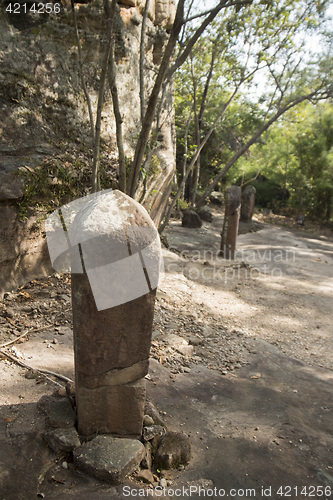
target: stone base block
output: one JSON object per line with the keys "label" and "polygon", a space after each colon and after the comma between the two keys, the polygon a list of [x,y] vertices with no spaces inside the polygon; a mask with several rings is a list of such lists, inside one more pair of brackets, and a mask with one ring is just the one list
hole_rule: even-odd
{"label": "stone base block", "polygon": [[119,386],[106,386],[90,389],[83,387],[77,387],[77,404],[78,430],[81,435],[87,436],[91,436],[95,434],[111,434],[121,436],[140,437],[142,432],[145,402],[146,397],[145,380],[141,379],[133,383]]}
{"label": "stone base block", "polygon": [[74,450],[73,458],[75,466],[92,475],[101,480],[107,481],[118,484],[124,480],[127,475],[132,473],[139,465],[145,454],[145,449],[142,443],[136,440],[130,439],[119,439],[109,436],[98,436],[98,437]]}

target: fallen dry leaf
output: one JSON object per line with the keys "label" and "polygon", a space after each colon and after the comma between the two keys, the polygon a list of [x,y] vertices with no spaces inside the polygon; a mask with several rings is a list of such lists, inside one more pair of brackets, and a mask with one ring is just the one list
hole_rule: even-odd
{"label": "fallen dry leaf", "polygon": [[11,423],[15,421],[17,417],[3,417],[3,420],[8,423]]}

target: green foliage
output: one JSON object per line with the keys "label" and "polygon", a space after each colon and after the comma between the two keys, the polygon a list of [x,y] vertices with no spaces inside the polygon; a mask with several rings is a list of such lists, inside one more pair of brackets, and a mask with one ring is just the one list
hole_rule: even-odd
{"label": "green foliage", "polygon": [[148,177],[149,178],[155,177],[160,171],[161,173],[161,161],[157,155],[155,154],[153,154],[147,170],[147,174],[146,174]]}
{"label": "green foliage", "polygon": [[331,103],[327,103],[315,106],[308,104],[289,112],[280,123],[275,125],[271,130],[266,145],[257,145],[253,148],[250,161],[242,160],[237,171],[234,172],[233,181],[239,182],[242,174],[246,182],[254,176],[254,166],[259,167],[262,174],[268,178],[269,182],[252,181],[257,190],[257,202],[263,206],[268,206],[269,198],[278,200],[275,187],[279,187],[289,192],[290,196],[289,200],[281,200],[272,207],[276,209],[285,202],[296,210],[328,220],[332,219],[333,189],[333,107]]}
{"label": "green foliage", "polygon": [[67,161],[62,161],[56,158],[46,158],[41,165],[32,171],[21,173],[25,178],[26,187],[23,200],[19,202],[19,216],[21,220],[26,218],[29,208],[35,206],[43,209],[46,213],[50,212],[59,206],[82,194],[82,188],[86,183],[83,178],[89,171],[86,165],[77,160],[75,166]]}
{"label": "green foliage", "polygon": [[[72,154],[67,152],[57,156],[45,158],[42,164],[34,170],[21,170],[19,174],[24,177],[26,186],[23,198],[18,204],[19,208],[19,216],[20,220],[25,220],[29,212],[29,208],[38,208],[45,215],[65,204],[88,193],[91,185],[91,166],[89,160],[81,153]],[[102,152],[101,163],[101,189],[109,188],[114,179],[114,173],[110,171],[110,166],[108,161]]]}
{"label": "green foliage", "polygon": [[189,208],[190,207],[189,203],[185,200],[183,200],[179,199],[177,205],[178,205],[178,209],[183,210],[185,210]]}
{"label": "green foliage", "polygon": [[266,178],[262,179],[258,179],[251,182],[251,183],[256,189],[256,206],[263,208],[270,208],[275,210],[285,205],[289,197],[289,191],[283,189],[280,184],[275,181],[271,179]]}
{"label": "green foliage", "polygon": [[[180,178],[182,174],[186,136],[186,125],[189,119],[187,164],[193,155],[197,143],[196,130],[196,119],[204,107],[200,125],[201,141],[210,128],[223,104],[234,95],[233,99],[200,155],[200,175],[199,188],[205,188],[244,145],[282,108],[297,97],[318,91],[315,99],[333,95],[332,82],[332,56],[322,54],[318,63],[318,57],[305,43],[306,38],[315,32],[318,36],[324,29],[324,15],[329,2],[325,0],[319,1],[280,0],[275,2],[265,0],[261,2],[253,2],[241,10],[241,15],[234,9],[224,9],[194,48],[190,56],[176,76],[176,96],[177,166]],[[261,143],[251,147],[251,156],[248,150],[223,180],[228,183],[240,179],[244,170],[250,173],[250,179],[260,170],[265,174],[265,166],[269,165],[267,176],[273,183],[269,190],[274,200],[274,184],[292,192],[291,202],[294,202],[297,185],[301,183],[301,176],[296,173],[299,163],[299,155],[291,142],[284,135],[279,142],[269,140],[271,149],[266,151]],[[213,70],[207,95],[205,93],[213,51],[215,55]],[[309,138],[305,139],[306,144],[302,144],[299,137],[299,145],[302,151],[307,146]],[[319,153],[311,149],[306,155],[317,157]],[[294,133],[291,125],[287,133]],[[280,133],[278,127],[272,135]],[[326,183],[329,176],[325,173]],[[321,147],[317,140],[317,149]]]}

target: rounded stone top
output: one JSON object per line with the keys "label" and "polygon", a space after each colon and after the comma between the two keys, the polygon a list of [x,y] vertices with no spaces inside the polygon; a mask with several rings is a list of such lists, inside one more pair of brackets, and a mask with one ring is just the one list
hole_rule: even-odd
{"label": "rounded stone top", "polygon": [[[153,222],[144,207],[127,195],[120,191],[116,190],[106,190],[78,200],[83,202],[80,207],[73,206],[74,209],[79,208],[72,220],[70,231],[70,240],[73,246],[88,240],[102,237],[110,243],[114,240],[118,242],[128,242],[136,243],[136,247],[142,249],[151,242],[156,235],[156,229]],[[135,229],[135,240],[131,237]]]}
{"label": "rounded stone top", "polygon": [[159,236],[153,222],[144,208],[139,203],[120,191],[106,190],[76,200],[63,207],[49,216],[45,225],[51,262],[56,269],[61,271],[70,270],[74,273],[87,273],[92,288],[96,288],[94,293],[97,305],[99,300],[101,307],[110,302],[110,295],[114,296],[113,304],[118,301],[126,302],[123,297],[137,297],[157,287],[161,261],[161,250]]}

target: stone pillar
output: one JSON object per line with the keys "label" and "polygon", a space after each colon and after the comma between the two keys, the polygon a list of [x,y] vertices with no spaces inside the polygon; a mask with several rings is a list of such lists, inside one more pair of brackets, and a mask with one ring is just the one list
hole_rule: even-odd
{"label": "stone pillar", "polygon": [[101,311],[97,310],[87,274],[72,274],[72,294],[75,364],[75,380],[78,430],[80,434],[88,436],[95,434],[109,434],[137,437],[141,436],[145,401],[145,382],[144,378],[148,371],[155,296],[155,291],[151,291],[147,294],[127,303]]}
{"label": "stone pillar", "polygon": [[236,242],[238,231],[240,213],[241,199],[241,188],[238,186],[232,186],[227,189],[226,197],[224,222],[221,234],[221,243],[219,255],[226,259],[234,259],[236,247]]}
{"label": "stone pillar", "polygon": [[[148,372],[148,368],[156,289],[158,282],[160,263],[160,243],[157,231],[147,212],[140,204],[121,192],[109,190],[79,199],[62,208],[60,216],[56,213],[52,214],[53,231],[48,234],[48,243],[53,255],[53,265],[58,267],[66,262],[66,244],[71,259],[73,320],[75,363],[75,380],[78,430],[80,434],[87,436],[98,434],[112,434],[120,436],[140,437],[142,430],[145,400],[145,376]],[[60,228],[59,219],[63,222]]]}
{"label": "stone pillar", "polygon": [[252,218],[254,212],[255,202],[255,198],[256,190],[254,186],[250,185],[248,185],[243,191],[241,197],[241,211],[240,220],[245,222],[249,222],[253,219]]}

